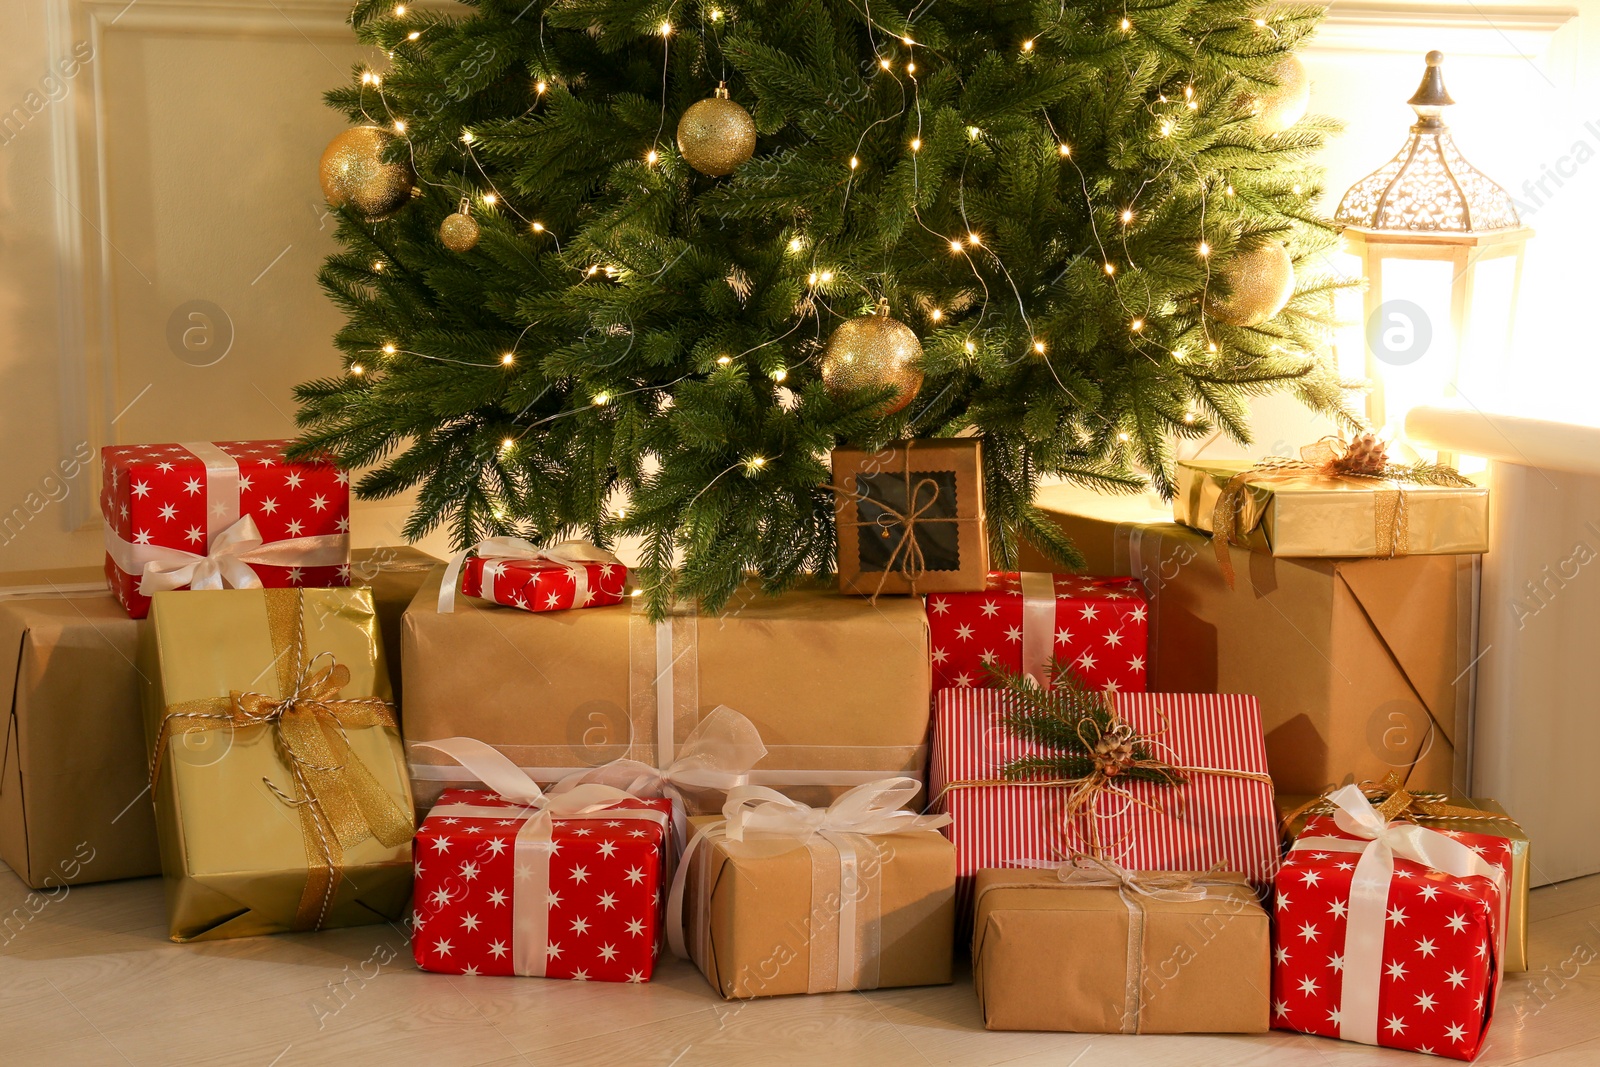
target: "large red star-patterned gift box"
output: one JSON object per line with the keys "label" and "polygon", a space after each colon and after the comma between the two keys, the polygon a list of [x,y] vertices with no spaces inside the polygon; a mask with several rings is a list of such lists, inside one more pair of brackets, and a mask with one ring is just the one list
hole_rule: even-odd
{"label": "large red star-patterned gift box", "polygon": [[1168,787],[1144,780],[1109,784],[1090,806],[1071,816],[1067,808],[1074,784],[1029,784],[1004,780],[1005,765],[1026,757],[1050,754],[1041,746],[1018,735],[1005,721],[1016,698],[1000,689],[945,689],[935,694],[934,741],[927,792],[955,821],[945,830],[957,849],[958,913],[969,915],[973,876],[978,869],[1053,864],[1076,852],[1094,853],[1096,839],[1104,856],[1132,870],[1205,871],[1220,863],[1260,888],[1270,884],[1279,856],[1276,812],[1256,699],[1244,695],[1123,693],[1111,696],[1117,715],[1138,735],[1149,739],[1162,761],[1178,769],[1185,784]]}
{"label": "large red star-patterned gift box", "polygon": [[603,810],[554,817],[482,790],[447,789],[421,825],[415,839],[413,949],[417,965],[427,971],[465,975],[527,975],[583,981],[644,982],[653,974],[662,928],[662,871],[672,804],[663,798],[616,801]]}
{"label": "large red star-patterned gift box", "polygon": [[[1380,816],[1364,828],[1349,818],[1314,816],[1285,858],[1276,878],[1273,1025],[1277,1028],[1466,1060],[1474,1059],[1483,1044],[1498,990],[1503,887],[1511,859],[1511,843],[1502,838],[1459,831],[1435,831],[1410,823],[1384,823]],[[1367,806],[1357,790],[1354,802]]]}
{"label": "large red star-patterned gift box", "polygon": [[1031,676],[1046,685],[1052,659],[1068,667],[1089,688],[1135,692],[1145,690],[1149,604],[1140,582],[1130,578],[1109,578],[1035,572],[991,572],[983,592],[929,594],[927,602],[934,689],[994,686],[989,666]]}
{"label": "large red star-patterned gift box", "polygon": [[107,549],[105,572],[112,591],[132,618],[146,617],[152,592],[167,589],[241,587],[333,587],[349,585],[349,474],[328,462],[286,461],[286,440],[108,446],[102,450],[102,505]]}
{"label": "large red star-patterned gift box", "polygon": [[624,599],[628,573],[624,564],[611,562],[568,565],[548,560],[512,559],[476,556],[467,559],[463,568],[462,594],[529,611],[553,611],[618,604]]}

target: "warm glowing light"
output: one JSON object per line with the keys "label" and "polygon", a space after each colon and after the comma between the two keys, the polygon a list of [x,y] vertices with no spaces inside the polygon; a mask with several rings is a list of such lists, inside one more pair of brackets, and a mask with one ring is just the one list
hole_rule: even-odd
{"label": "warm glowing light", "polygon": [[1170,135],[1173,127],[1171,122],[1163,121],[1160,127],[1160,134],[1164,137]]}
{"label": "warm glowing light", "polygon": [[1130,323],[1130,329],[1134,332],[1140,332],[1144,327],[1144,320],[1136,318]]}
{"label": "warm glowing light", "polygon": [[787,370],[783,368],[778,368],[772,375],[774,381],[781,383],[787,378]]}
{"label": "warm glowing light", "polygon": [[545,228],[541,222],[535,221],[531,225],[532,232],[539,233],[544,232]]}
{"label": "warm glowing light", "polygon": [[515,361],[515,355],[511,351],[503,354],[501,361],[502,365],[509,366],[513,365]]}
{"label": "warm glowing light", "polygon": [[364,373],[364,366],[358,363],[356,364],[352,364],[350,369],[351,375],[360,376]]}
{"label": "warm glowing light", "polygon": [[1131,28],[1131,22],[1127,17],[1120,20],[1120,29],[1125,32],[1129,31]]}
{"label": "warm glowing light", "polygon": [[405,133],[407,127],[405,122],[401,120],[396,120],[393,124],[394,129],[397,134],[401,134]]}
{"label": "warm glowing light", "polygon": [[731,364],[732,358],[727,355],[723,355],[716,360],[717,364],[725,366]]}
{"label": "warm glowing light", "polygon": [[938,322],[942,320],[943,314],[942,309],[935,308],[930,311],[930,319],[934,322]]}
{"label": "warm glowing light", "polygon": [[909,47],[915,44],[914,40],[908,36],[903,36],[901,39],[903,44]]}
{"label": "warm glowing light", "polygon": [[788,248],[790,252],[798,252],[802,250],[803,246],[803,241],[798,237],[792,237],[788,243]]}
{"label": "warm glowing light", "polygon": [[501,443],[501,448],[503,452],[509,452],[514,447],[515,443],[514,439],[510,437],[505,437]]}
{"label": "warm glowing light", "polygon": [[976,352],[976,346],[974,342],[970,340],[964,341],[964,349],[968,354],[972,354]]}
{"label": "warm glowing light", "polygon": [[1211,249],[1208,243],[1204,241],[1201,241],[1198,247],[1198,252],[1201,257],[1205,257],[1209,256]]}
{"label": "warm glowing light", "polygon": [[414,41],[420,38],[420,31],[412,31],[407,34],[407,41]]}
{"label": "warm glowing light", "polygon": [[891,61],[887,58],[881,58],[879,66],[886,71],[891,69]]}
{"label": "warm glowing light", "polygon": [[1058,148],[1060,155],[1064,158],[1070,157],[1071,150],[1069,145],[1065,143],[1061,143]]}
{"label": "warm glowing light", "polygon": [[832,281],[834,277],[833,271],[822,271],[820,277],[823,283],[828,283]]}
{"label": "warm glowing light", "polygon": [[1186,99],[1190,99],[1193,97],[1194,91],[1192,86],[1186,86],[1184,91]]}
{"label": "warm glowing light", "polygon": [[374,272],[382,272],[385,268],[385,262],[378,260],[372,263],[371,268]]}
{"label": "warm glowing light", "polygon": [[392,355],[396,353],[397,349],[395,345],[389,342],[382,347],[382,352],[387,355]]}
{"label": "warm glowing light", "polygon": [[1121,442],[1126,442],[1130,439],[1128,434],[1125,432],[1120,432],[1118,435],[1118,440]]}
{"label": "warm glowing light", "polygon": [[1266,19],[1257,17],[1259,18],[1254,19],[1254,25],[1258,28],[1265,28],[1267,24]]}
{"label": "warm glowing light", "polygon": [[535,88],[536,94],[543,95],[548,89],[548,83],[543,80],[536,81]]}
{"label": "warm glowing light", "polygon": [[1033,348],[1036,353],[1043,355],[1046,351],[1046,346],[1044,342],[1036,339],[1033,343]]}
{"label": "warm glowing light", "polygon": [[394,14],[398,17],[403,17],[407,11],[406,5],[397,5],[394,10]]}
{"label": "warm glowing light", "polygon": [[723,16],[723,12],[719,9],[713,8],[710,12],[710,17],[712,21],[719,21]]}
{"label": "warm glowing light", "polygon": [[908,62],[906,70],[907,69],[908,74],[915,74],[917,69],[915,62]]}
{"label": "warm glowing light", "polygon": [[361,83],[365,85],[377,85],[379,82],[379,76],[371,71],[365,71],[361,77]]}
{"label": "warm glowing light", "polygon": [[1297,195],[1302,194],[1302,186],[1297,183],[1292,186],[1292,192]]}
{"label": "warm glowing light", "polygon": [[1218,349],[1215,342],[1210,342],[1207,346],[1207,351],[1211,353],[1216,353]]}
{"label": "warm glowing light", "polygon": [[814,271],[808,275],[808,284],[815,286],[818,280],[818,276]]}
{"label": "warm glowing light", "polygon": [[586,276],[593,276],[601,269],[596,265],[590,265],[585,272]]}
{"label": "warm glowing light", "polygon": [[922,145],[922,142],[920,138],[913,138],[910,144],[912,152],[919,151]]}
{"label": "warm glowing light", "polygon": [[968,126],[967,131],[970,139],[976,141],[981,137],[982,133],[981,129],[975,126]]}
{"label": "warm glowing light", "polygon": [[859,167],[859,159],[853,155],[849,161],[849,167],[852,171]]}
{"label": "warm glowing light", "polygon": [[1116,269],[1114,264],[1107,262],[1104,266],[1105,273],[1109,276],[1114,274]]}
{"label": "warm glowing light", "polygon": [[1023,42],[1022,49],[1025,53],[1030,52],[1034,49],[1035,41],[1032,39],[1028,39]]}
{"label": "warm glowing light", "polygon": [[1133,212],[1129,209],[1124,209],[1120,217],[1122,222],[1126,224],[1131,222],[1133,218]]}
{"label": "warm glowing light", "polygon": [[474,135],[470,129],[463,129],[461,136],[461,140],[465,143],[470,144],[474,141]]}
{"label": "warm glowing light", "polygon": [[969,233],[967,236],[967,240],[970,245],[976,247],[981,246],[982,242],[980,236],[976,233]]}
{"label": "warm glowing light", "polygon": [[664,37],[670,36],[673,31],[672,25],[667,21],[663,21],[659,27],[659,33]]}
{"label": "warm glowing light", "polygon": [[958,239],[952,239],[950,243],[950,249],[953,254],[960,254],[963,250],[963,243]]}
{"label": "warm glowing light", "polygon": [[608,393],[601,392],[596,394],[593,398],[594,405],[599,406],[603,406],[609,402],[610,398]]}
{"label": "warm glowing light", "polygon": [[1193,424],[1197,418],[1193,411],[1189,411],[1184,414],[1183,421],[1187,424]]}
{"label": "warm glowing light", "polygon": [[492,192],[483,194],[482,199],[483,203],[487,206],[492,207],[497,203],[498,199],[497,195]]}
{"label": "warm glowing light", "polygon": [[655,165],[659,159],[659,155],[657,151],[652,149],[646,153],[645,160],[648,165]]}
{"label": "warm glowing light", "polygon": [[1230,197],[1235,196],[1235,191],[1233,186],[1230,183],[1225,190],[1225,194]]}
{"label": "warm glowing light", "polygon": [[767,461],[765,457],[759,456],[754,456],[747,459],[744,464],[747,474],[753,474],[762,469]]}

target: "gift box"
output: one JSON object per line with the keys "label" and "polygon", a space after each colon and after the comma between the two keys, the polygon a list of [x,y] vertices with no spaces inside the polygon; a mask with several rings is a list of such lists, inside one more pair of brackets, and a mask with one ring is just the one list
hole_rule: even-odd
{"label": "gift box", "polygon": [[984,870],[977,872],[972,950],[974,988],[987,1029],[1103,1033],[1254,1033],[1269,1029],[1270,922],[1249,883],[1239,874],[1131,872],[1114,868],[1116,876],[1072,880],[1084,868],[1056,870]]}
{"label": "gift box", "polygon": [[[899,773],[922,779],[927,757],[929,670],[926,617],[919,600],[883,598],[876,605],[815,585],[770,598],[742,589],[723,616],[701,615],[684,607],[657,624],[647,620],[639,597],[626,604],[568,612],[517,612],[463,597],[448,614],[437,611],[439,584],[433,580],[422,588],[405,617],[403,671],[406,681],[405,735],[417,797],[425,805],[449,785],[471,785],[452,764],[416,743],[463,734],[491,743],[541,784],[552,784],[575,772],[626,757],[663,770],[678,760],[689,735],[721,705],[736,710],[753,722],[768,752],[749,779],[821,805],[854,785]],[[706,814],[720,809],[719,795],[706,805],[691,797],[691,809]]]}
{"label": "gift box", "polygon": [[954,820],[946,832],[957,848],[958,904],[966,912],[974,874],[981,869],[1034,865],[1078,853],[1100,855],[1132,869],[1182,871],[1208,870],[1219,863],[1261,887],[1269,884],[1279,855],[1276,816],[1256,701],[1250,696],[1147,693],[1105,694],[1123,728],[1109,732],[1133,738],[1132,760],[1143,752],[1172,770],[1173,784],[1127,779],[1127,759],[1093,781],[1040,772],[1021,780],[1007,780],[1006,767],[1020,760],[1054,754],[1007,722],[1020,708],[1016,697],[1007,690],[945,689],[936,694],[929,793]]}
{"label": "gift box", "polygon": [[1051,662],[1060,661],[1088,688],[1139,691],[1146,689],[1148,603],[1137,580],[1118,578],[1099,578],[1042,572],[990,572],[984,592],[931,594],[927,602],[934,689],[995,686],[991,667],[1028,675],[1041,685],[1049,685]]}
{"label": "gift box", "polygon": [[[1077,544],[1091,574],[1130,575],[1141,580],[1151,599],[1149,689],[1168,692],[1250,692],[1260,700],[1270,770],[1279,791],[1311,795],[1348,780],[1379,780],[1398,769],[1411,789],[1458,793],[1456,738],[1466,738],[1472,692],[1478,556],[1425,556],[1364,560],[1282,559],[1236,547],[1228,548],[1238,578],[1232,587],[1224,580],[1209,537],[1171,521],[1164,511],[1142,500],[1111,498],[1063,486],[1041,489],[1037,505]],[[1044,561],[1024,550],[1023,565]]]}
{"label": "gift box", "polygon": [[[136,659],[138,626],[109,592],[100,566],[6,575],[0,596],[0,693],[9,699],[4,758],[0,760],[0,858],[33,888],[158,875],[161,871],[153,810],[148,798],[150,770],[145,754]],[[371,589],[388,661],[397,663],[401,615],[436,559],[410,548],[380,548],[353,552],[351,583]]]}
{"label": "gift box", "polygon": [[1351,477],[1301,469],[1258,469],[1246,461],[1192,460],[1177,464],[1178,487],[1173,502],[1173,517],[1179,522],[1207,533],[1213,532],[1217,506],[1228,495],[1233,544],[1278,557],[1342,558],[1472,554],[1488,551],[1488,487],[1418,485],[1367,477]]}
{"label": "gift box", "polygon": [[423,970],[462,975],[524,975],[585,981],[644,982],[652,977],[662,929],[662,876],[672,804],[667,799],[606,798],[595,804],[580,803],[559,814],[483,790],[449,789],[417,831],[412,945],[416,962]]}
{"label": "gift box", "polygon": [[1340,808],[1336,816],[1313,816],[1288,853],[1276,879],[1277,942],[1273,967],[1273,1027],[1368,1044],[1470,1060],[1476,1056],[1486,1035],[1499,986],[1504,895],[1512,845],[1503,838],[1457,831],[1437,832],[1409,822],[1391,822],[1368,804],[1358,787],[1348,785],[1330,796]]}
{"label": "gift box", "polygon": [[[908,778],[858,787],[862,792],[836,802],[832,818],[781,798],[747,801],[749,790],[733,790],[724,815],[692,818],[695,835],[686,858],[681,909],[668,905],[672,915],[682,917],[687,944],[674,946],[689,955],[719,994],[728,999],[950,983],[953,974],[955,850],[937,830],[940,820],[892,809],[912,799],[919,785]],[[741,826],[743,803],[761,807],[747,826]],[[864,792],[880,797],[881,811],[862,801]],[[842,808],[856,809],[855,830]]]}
{"label": "gift box", "polygon": [[[1497,801],[1487,798],[1456,797],[1444,794],[1411,795],[1403,816],[1427,828],[1442,832],[1455,831],[1502,838],[1510,845],[1509,887],[1501,962],[1506,973],[1530,970],[1528,954],[1528,897],[1531,875],[1529,837]],[[1285,847],[1303,832],[1307,820],[1317,814],[1330,814],[1332,807],[1325,797],[1279,795],[1277,799]],[[1365,791],[1369,801],[1382,801],[1392,795],[1393,788]]]}
{"label": "gift box", "polygon": [[445,576],[443,610],[454,610],[451,598],[456,570],[461,572],[461,594],[528,611],[556,611],[618,604],[624,599],[629,571],[616,556],[585,541],[568,541],[543,550],[520,538],[496,537],[481,543],[474,550],[475,554],[459,556]]}
{"label": "gift box", "polygon": [[101,511],[105,521],[105,573],[112,590],[132,618],[146,617],[151,592],[186,588],[333,587],[349,585],[349,474],[330,463],[285,460],[286,440],[108,446],[102,449]]}
{"label": "gift box", "polygon": [[412,805],[371,593],[361,589],[254,589],[157,593],[140,634],[139,667],[170,934],[178,942],[393,921],[403,914],[411,883]]}
{"label": "gift box", "polygon": [[974,438],[898,442],[876,453],[844,448],[832,452],[840,589],[845,593],[869,595],[983,590],[988,572],[988,536],[984,508],[981,440]]}

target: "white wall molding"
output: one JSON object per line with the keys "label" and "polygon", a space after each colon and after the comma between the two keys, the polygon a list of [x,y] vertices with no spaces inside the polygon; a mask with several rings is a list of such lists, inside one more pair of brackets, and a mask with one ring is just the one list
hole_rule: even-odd
{"label": "white wall molding", "polygon": [[1578,8],[1567,6],[1536,6],[1501,3],[1487,5],[1363,0],[1334,0],[1306,51],[1314,53],[1424,53],[1435,48],[1456,55],[1538,58],[1547,52],[1556,33],[1579,16]]}

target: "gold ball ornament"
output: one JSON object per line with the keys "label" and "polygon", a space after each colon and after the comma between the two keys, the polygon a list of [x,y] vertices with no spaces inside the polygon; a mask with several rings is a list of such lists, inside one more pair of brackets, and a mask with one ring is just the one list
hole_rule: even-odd
{"label": "gold ball ornament", "polygon": [[1233,326],[1250,327],[1259,325],[1280,313],[1293,294],[1295,284],[1292,260],[1284,245],[1275,241],[1269,241],[1256,248],[1238,253],[1221,266],[1213,278],[1227,294],[1214,293],[1206,298],[1206,310],[1213,318]]}
{"label": "gold ball ornament", "polygon": [[464,196],[456,212],[446,217],[440,225],[439,233],[441,241],[447,249],[459,253],[467,252],[477,245],[480,234],[480,226],[470,214],[470,201]]}
{"label": "gold ball ornament", "polygon": [[393,215],[410,199],[414,180],[410,168],[402,164],[387,164],[382,161],[382,153],[394,135],[381,128],[367,124],[342,132],[329,143],[320,160],[319,173],[322,189],[329,205],[338,208],[347,205],[368,221],[380,221]]}
{"label": "gold ball ornament", "polygon": [[891,415],[906,407],[917,394],[923,381],[921,344],[912,329],[889,315],[886,305],[876,313],[848,319],[836,329],[829,340],[821,362],[821,376],[826,391],[837,400],[844,400],[856,390],[889,386],[896,391],[877,411],[880,416]]}
{"label": "gold ball ornament", "polygon": [[1277,134],[1293,126],[1305,116],[1309,105],[1310,81],[1306,68],[1298,56],[1291,53],[1284,56],[1269,75],[1277,85],[1253,94],[1250,99],[1250,108],[1258,128],[1264,134]]}
{"label": "gold ball ornament", "polygon": [[756,144],[756,129],[753,120],[745,108],[730,99],[726,87],[717,88],[715,96],[696,102],[684,112],[677,129],[677,142],[684,159],[694,168],[704,174],[715,177],[726,176],[752,157]]}

